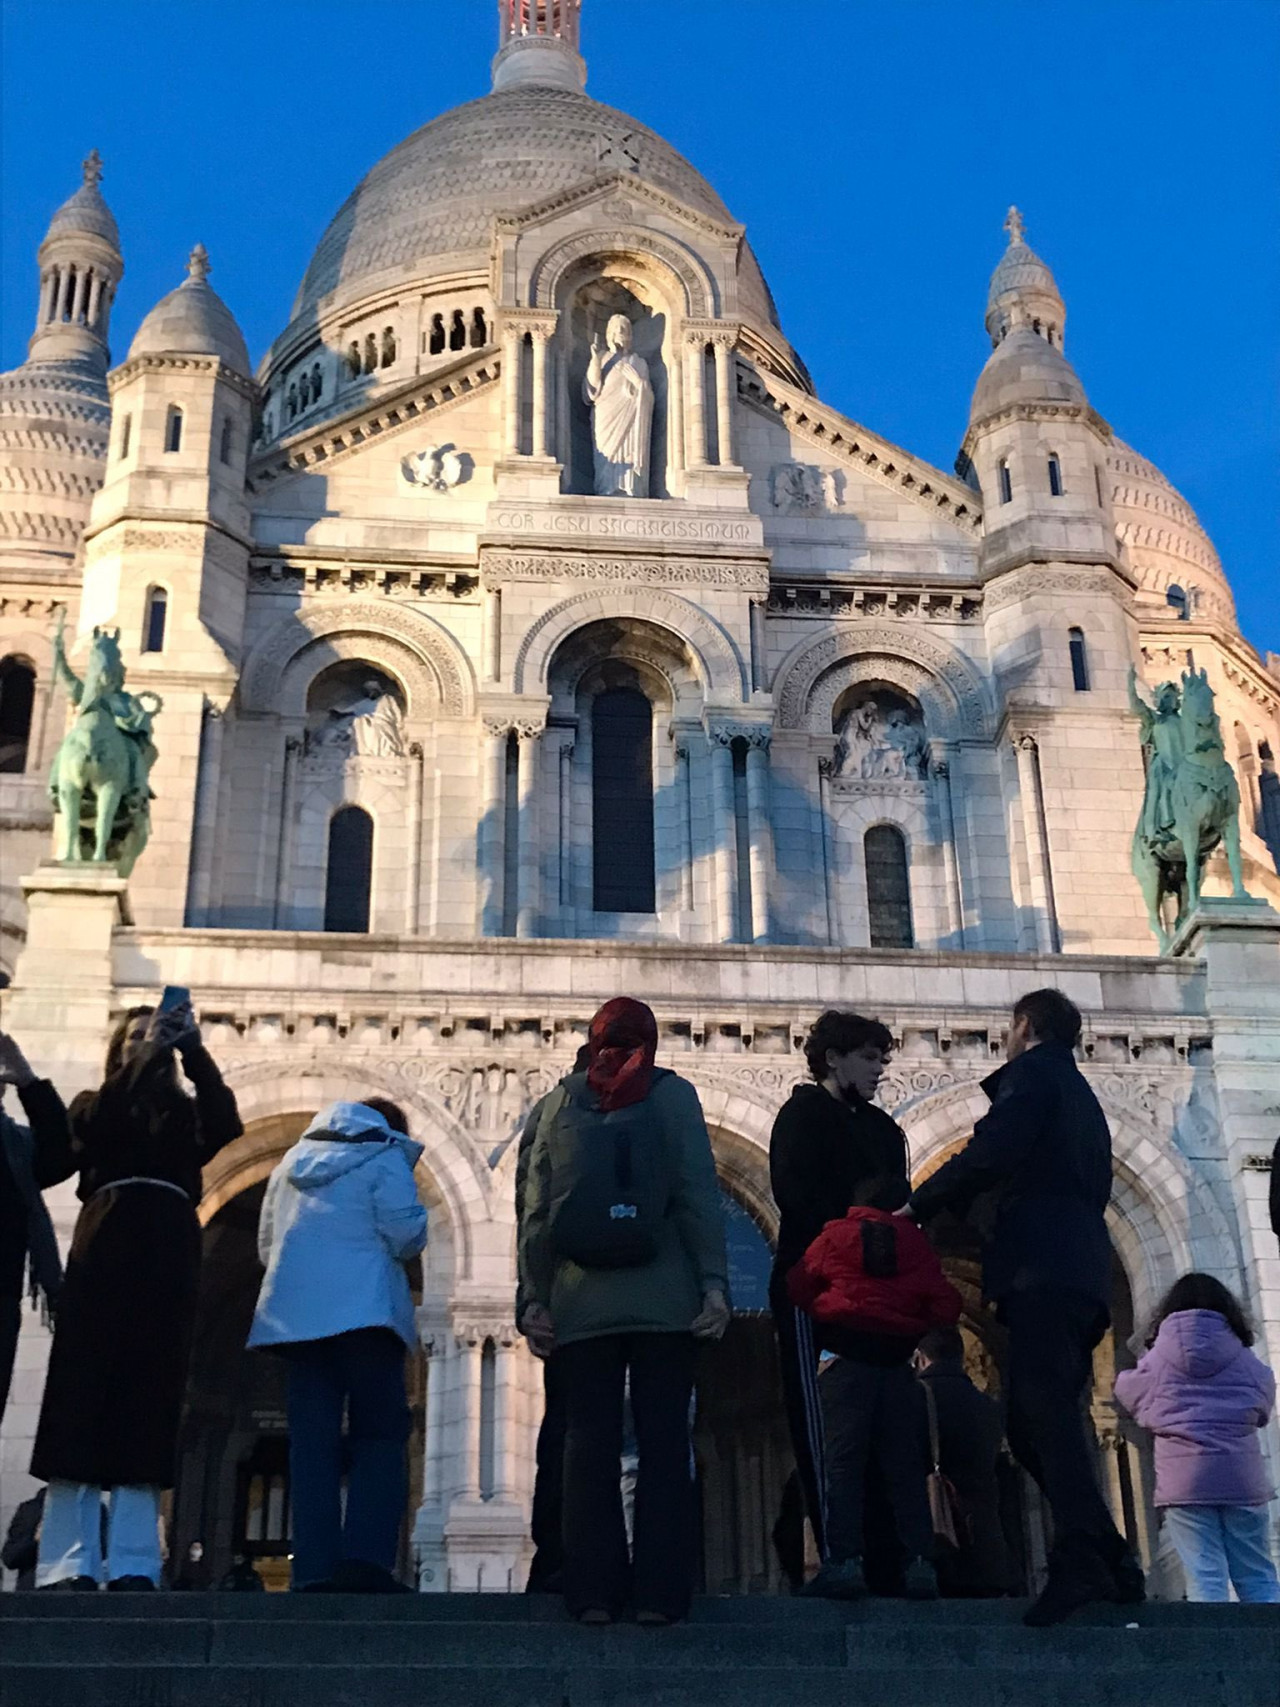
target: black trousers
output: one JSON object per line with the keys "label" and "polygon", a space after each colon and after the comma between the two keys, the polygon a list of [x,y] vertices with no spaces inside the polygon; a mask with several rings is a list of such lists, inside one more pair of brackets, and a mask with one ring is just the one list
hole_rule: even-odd
{"label": "black trousers", "polygon": [[[571,1615],[598,1607],[618,1616],[630,1596],[637,1610],[656,1612],[676,1620],[689,1611],[694,1565],[694,1488],[690,1459],[689,1415],[697,1344],[689,1334],[642,1333],[611,1335],[570,1344],[552,1355],[564,1384],[567,1422],[564,1462],[565,1601]],[[624,1393],[628,1371],[639,1464],[635,1495],[633,1558],[629,1565],[620,1481]]]}
{"label": "black trousers", "polygon": [[1108,1324],[1104,1309],[1082,1294],[1043,1289],[1010,1295],[1000,1302],[999,1315],[1009,1332],[1006,1392],[1008,1444],[1015,1458],[1038,1484],[1050,1508],[1057,1551],[1086,1539],[1111,1560],[1126,1548],[1098,1488],[1083,1407],[1092,1379],[1092,1354]]}
{"label": "black trousers", "polygon": [[532,1506],[531,1533],[534,1549],[526,1589],[528,1593],[559,1592],[563,1586],[563,1507],[564,1461],[567,1420],[563,1364],[553,1356],[543,1364],[544,1413],[537,1440],[535,1481]]}
{"label": "black trousers", "polygon": [[800,1487],[820,1561],[827,1558],[825,1430],[818,1378],[819,1349],[811,1318],[792,1304],[787,1294],[785,1275],[775,1273],[770,1284],[770,1301],[778,1347],[783,1401]]}
{"label": "black trousers", "polygon": [[830,1555],[836,1561],[861,1559],[867,1550],[864,1511],[868,1478],[879,1483],[891,1512],[901,1550],[907,1559],[933,1556],[933,1533],[926,1486],[927,1467],[923,1450],[920,1388],[908,1362],[884,1367],[837,1356],[821,1379],[821,1390],[826,1429],[827,1496],[827,1538]]}

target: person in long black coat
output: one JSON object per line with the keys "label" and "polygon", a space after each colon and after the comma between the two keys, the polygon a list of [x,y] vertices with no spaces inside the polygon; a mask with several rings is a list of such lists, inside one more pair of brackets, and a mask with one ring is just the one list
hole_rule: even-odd
{"label": "person in long black coat", "polygon": [[[37,1573],[38,1588],[96,1589],[103,1565],[100,1526],[102,1492],[111,1490],[105,1562],[109,1588],[156,1587],[161,1572],[158,1521],[160,1493],[173,1485],[177,1439],[195,1319],[201,1250],[197,1213],[203,1166],[242,1131],[234,1097],[201,1042],[189,1008],[133,1009],[110,1040],[103,1087],[74,1099],[62,1179],[79,1174],[80,1211],[67,1264],[31,1468],[49,1486]],[[185,1093],[176,1074],[179,1060],[195,1095]]]}
{"label": "person in long black coat", "polygon": [[945,1210],[964,1217],[983,1196],[997,1200],[994,1228],[984,1251],[983,1291],[1008,1331],[1007,1432],[1011,1452],[1044,1491],[1053,1519],[1055,1539],[1046,1587],[1025,1618],[1032,1625],[1054,1624],[1091,1600],[1139,1601],[1145,1597],[1142,1572],[1099,1492],[1081,1406],[1092,1378],[1092,1354],[1109,1324],[1112,1251],[1105,1220],[1112,1182],[1111,1136],[1103,1110],[1073,1057],[1083,1024],[1077,1007],[1059,990],[1045,989],[1022,996],[1014,1007],[1005,1066],[982,1083],[992,1104],[967,1145],[914,1190],[905,1212],[926,1223]]}

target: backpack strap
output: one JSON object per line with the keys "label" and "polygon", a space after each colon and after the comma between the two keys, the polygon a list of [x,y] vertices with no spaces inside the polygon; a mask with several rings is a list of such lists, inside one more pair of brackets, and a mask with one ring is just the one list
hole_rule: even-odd
{"label": "backpack strap", "polygon": [[924,1391],[927,1412],[931,1461],[934,1473],[941,1474],[940,1457],[940,1432],[936,1398],[930,1382],[926,1380],[920,1383]]}

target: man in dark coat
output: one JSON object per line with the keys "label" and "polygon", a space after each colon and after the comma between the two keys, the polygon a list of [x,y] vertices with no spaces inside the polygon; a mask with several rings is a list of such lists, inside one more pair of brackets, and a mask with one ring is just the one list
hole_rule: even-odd
{"label": "man in dark coat", "polygon": [[0,1096],[9,1085],[16,1089],[30,1125],[21,1125],[0,1108],[0,1420],[7,1404],[19,1331],[24,1288],[50,1312],[61,1286],[62,1270],[55,1233],[41,1193],[63,1177],[70,1137],[66,1111],[54,1086],[36,1076],[15,1040],[0,1031]]}
{"label": "man in dark coat", "polygon": [[1273,1152],[1270,1176],[1269,1205],[1271,1228],[1277,1239],[1280,1240],[1280,1140],[1278,1140]]}
{"label": "man in dark coat", "polygon": [[817,1377],[821,1349],[841,1352],[838,1330],[817,1333],[812,1319],[790,1301],[786,1276],[829,1222],[843,1218],[855,1203],[895,1210],[909,1193],[906,1141],[897,1123],[872,1102],[892,1049],[892,1035],[881,1022],[832,1009],[819,1018],[805,1043],[805,1056],[814,1082],[798,1086],[775,1119],[770,1146],[771,1186],[781,1219],[769,1295],[779,1350],[783,1395],[799,1478],[819,1558],[827,1562],[824,1426]]}
{"label": "man in dark coat", "polygon": [[1045,1591],[1025,1616],[1030,1625],[1054,1624],[1093,1599],[1141,1600],[1144,1592],[1141,1570],[1110,1516],[1095,1479],[1082,1405],[1092,1378],[1092,1353],[1109,1324],[1112,1250],[1104,1219],[1112,1182],[1111,1138],[1103,1110],[1073,1059],[1082,1026],[1079,1011],[1062,992],[1048,988],[1025,995],[1015,1006],[1007,1046],[1007,1064],[982,1083],[993,1106],[976,1125],[970,1142],[917,1189],[905,1211],[925,1223],[947,1209],[963,1217],[982,1195],[996,1197],[996,1222],[984,1254],[984,1291],[1008,1330],[1007,1431],[1012,1453],[1042,1488],[1053,1516],[1055,1540]]}
{"label": "man in dark coat", "polygon": [[922,1339],[916,1354],[916,1371],[925,1400],[925,1434],[930,1438],[929,1410],[936,1416],[940,1469],[954,1488],[968,1528],[959,1550],[942,1552],[936,1563],[943,1597],[999,1597],[1010,1591],[1010,1561],[1001,1522],[997,1466],[1003,1445],[1004,1429],[998,1403],[976,1387],[964,1368],[964,1341],[957,1327],[936,1328]]}

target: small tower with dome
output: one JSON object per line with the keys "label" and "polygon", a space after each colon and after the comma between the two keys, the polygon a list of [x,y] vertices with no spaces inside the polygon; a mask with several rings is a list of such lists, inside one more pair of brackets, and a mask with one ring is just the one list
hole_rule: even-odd
{"label": "small tower with dome", "polygon": [[209,282],[210,258],[202,243],[189,255],[186,278],[144,316],[124,362],[109,375],[114,427],[105,483],[94,504],[85,539],[92,543],[85,571],[81,627],[102,621],[118,625],[132,683],[158,690],[165,702],[163,732],[153,785],[165,808],[155,816],[146,883],[156,914],[179,924],[185,916],[195,788],[206,717],[219,717],[234,688],[244,637],[250,529],[246,469],[256,392],[245,341],[233,315]]}

